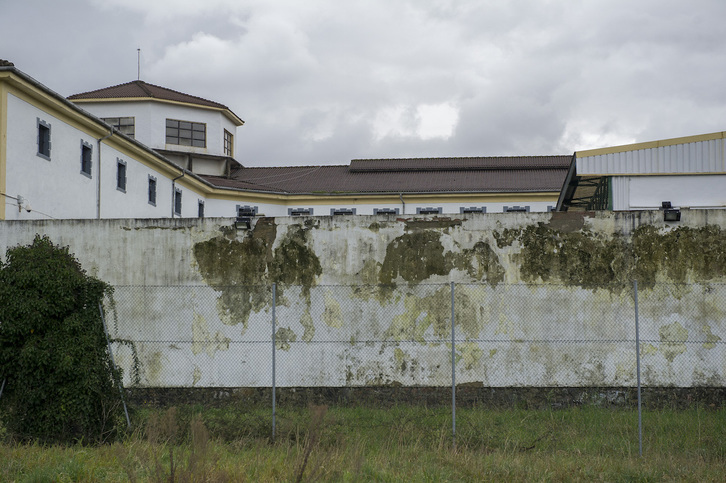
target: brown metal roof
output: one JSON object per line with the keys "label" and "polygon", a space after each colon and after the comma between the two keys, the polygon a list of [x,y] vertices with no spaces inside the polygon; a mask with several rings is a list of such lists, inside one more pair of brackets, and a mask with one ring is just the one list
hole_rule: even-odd
{"label": "brown metal roof", "polygon": [[[294,194],[315,194],[328,195],[339,194],[414,193],[459,192],[463,193],[540,192],[544,191],[559,192],[567,173],[571,156],[543,156],[522,158],[440,158],[373,160],[354,160],[350,166],[255,167],[243,167],[233,171],[231,177],[201,176],[214,185],[221,187]],[[533,162],[516,162],[525,159]]]}
{"label": "brown metal roof", "polygon": [[148,98],[180,102],[208,107],[230,110],[225,105],[202,98],[186,94],[167,88],[150,84],[140,80],[136,80],[127,83],[69,96],[68,99],[72,101],[79,100],[97,100],[121,98]]}
{"label": "brown metal roof", "polygon": [[389,159],[356,159],[351,161],[350,170],[354,172],[385,171],[435,171],[497,169],[560,168],[567,168],[571,162],[572,156],[521,156],[499,157],[468,157],[446,158],[411,158]]}

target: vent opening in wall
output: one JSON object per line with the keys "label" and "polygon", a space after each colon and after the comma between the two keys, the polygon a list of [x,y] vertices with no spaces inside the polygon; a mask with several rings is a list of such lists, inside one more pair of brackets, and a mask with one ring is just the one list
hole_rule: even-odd
{"label": "vent opening in wall", "polygon": [[516,212],[529,212],[530,210],[530,206],[504,206],[503,208],[503,212],[507,213]]}
{"label": "vent opening in wall", "polygon": [[477,213],[486,213],[486,207],[481,206],[483,207],[460,207],[460,213],[462,214]]}
{"label": "vent opening in wall", "polygon": [[291,216],[309,216],[313,215],[313,208],[288,208],[288,215]]}
{"label": "vent opening in wall", "polygon": [[419,214],[429,215],[432,214],[441,214],[443,210],[442,211],[442,207],[420,207],[416,209],[416,213]]}
{"label": "vent opening in wall", "polygon": [[337,209],[331,208],[330,210],[330,214],[333,215],[355,215],[356,213],[356,208],[341,208]]}
{"label": "vent opening in wall", "polygon": [[397,208],[394,209],[390,208],[375,208],[374,207],[373,212],[374,215],[379,214],[399,214],[399,209]]}

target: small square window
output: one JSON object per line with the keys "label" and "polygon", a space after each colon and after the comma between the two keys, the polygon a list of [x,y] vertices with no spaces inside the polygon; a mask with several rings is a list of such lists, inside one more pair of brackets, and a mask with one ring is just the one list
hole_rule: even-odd
{"label": "small square window", "polygon": [[91,144],[81,141],[81,168],[80,173],[90,178],[92,175],[92,148]]}
{"label": "small square window", "polygon": [[182,210],[182,193],[181,189],[177,188],[175,188],[174,199],[174,214],[180,216],[181,216]]}
{"label": "small square window", "polygon": [[37,140],[38,144],[38,150],[37,154],[45,159],[50,160],[51,144],[51,125],[37,118],[37,122],[38,136]]}
{"label": "small square window", "polygon": [[204,218],[204,212],[205,204],[203,200],[198,200],[198,218]]}
{"label": "small square window", "polygon": [[125,193],[126,192],[127,178],[127,163],[122,160],[117,158],[117,190],[121,191]]}
{"label": "small square window", "polygon": [[156,206],[157,185],[157,181],[156,177],[149,175],[148,182],[148,203],[154,206]]}

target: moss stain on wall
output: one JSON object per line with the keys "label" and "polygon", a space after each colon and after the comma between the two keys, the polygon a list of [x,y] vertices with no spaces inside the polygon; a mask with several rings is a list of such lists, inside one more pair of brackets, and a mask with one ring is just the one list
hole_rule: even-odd
{"label": "moss stain on wall", "polygon": [[635,229],[629,239],[617,234],[610,236],[585,229],[578,231],[560,231],[543,222],[518,229],[507,229],[495,231],[493,235],[500,249],[519,243],[520,249],[519,256],[521,277],[526,282],[561,282],[567,285],[590,289],[603,286],[614,292],[618,292],[632,285],[632,280],[637,280],[641,288],[653,288],[659,276],[673,283],[696,281],[702,282],[726,277],[726,252],[722,249],[726,244],[726,232],[713,225],[697,228],[681,226],[663,232],[653,225],[643,225]]}
{"label": "moss stain on wall", "polygon": [[412,284],[418,284],[433,275],[447,275],[452,268],[446,266],[446,260],[444,256],[444,248],[440,240],[441,233],[433,230],[424,230],[407,233],[394,239],[387,247],[385,256],[379,274],[379,283],[389,285],[399,276],[404,280]]}
{"label": "moss stain on wall", "polygon": [[280,350],[289,351],[291,346],[290,343],[297,341],[297,336],[294,331],[289,328],[281,327],[276,331],[275,337],[275,344],[277,349]]}
{"label": "moss stain on wall", "polygon": [[457,252],[445,252],[444,246],[441,241],[443,233],[439,231],[418,229],[410,233],[406,233],[396,238],[388,244],[383,262],[378,273],[379,284],[390,285],[399,277],[410,284],[418,284],[434,275],[446,276],[454,269],[465,271],[474,281],[486,281],[495,286],[503,280],[505,272],[496,254],[487,242],[479,241],[470,249],[463,249]]}
{"label": "moss stain on wall", "polygon": [[467,342],[456,344],[456,363],[462,362],[464,369],[469,370],[477,369],[480,367],[480,363],[484,353],[480,346],[477,343]]}
{"label": "moss stain on wall", "polygon": [[309,342],[313,339],[315,332],[315,328],[309,306],[307,306],[304,311],[300,319],[300,323],[304,330],[301,340],[305,342]]}
{"label": "moss stain on wall", "polygon": [[291,225],[279,245],[274,251],[272,259],[269,265],[270,279],[275,282],[285,285],[298,285],[302,287],[304,296],[309,297],[310,288],[315,285],[317,277],[322,274],[322,267],[318,258],[315,253],[309,246],[308,233],[311,227],[300,225]]}
{"label": "moss stain on wall", "polygon": [[193,250],[201,275],[208,285],[221,293],[217,301],[218,312],[222,322],[228,325],[243,324],[242,333],[246,330],[250,314],[262,310],[271,305],[270,283],[277,282],[278,305],[284,303],[284,285],[301,285],[309,306],[309,291],[322,271],[320,261],[308,244],[308,231],[314,226],[304,225],[291,225],[274,252],[272,247],[277,235],[277,229],[273,218],[260,218],[251,233],[240,240],[234,234],[227,231],[220,236],[195,244]]}

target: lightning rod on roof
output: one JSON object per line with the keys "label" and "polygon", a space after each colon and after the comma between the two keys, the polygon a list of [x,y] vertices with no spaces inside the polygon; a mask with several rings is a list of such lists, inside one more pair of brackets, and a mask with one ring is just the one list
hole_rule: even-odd
{"label": "lightning rod on roof", "polygon": [[140,53],[141,49],[139,48],[137,48],[137,80],[140,80]]}

